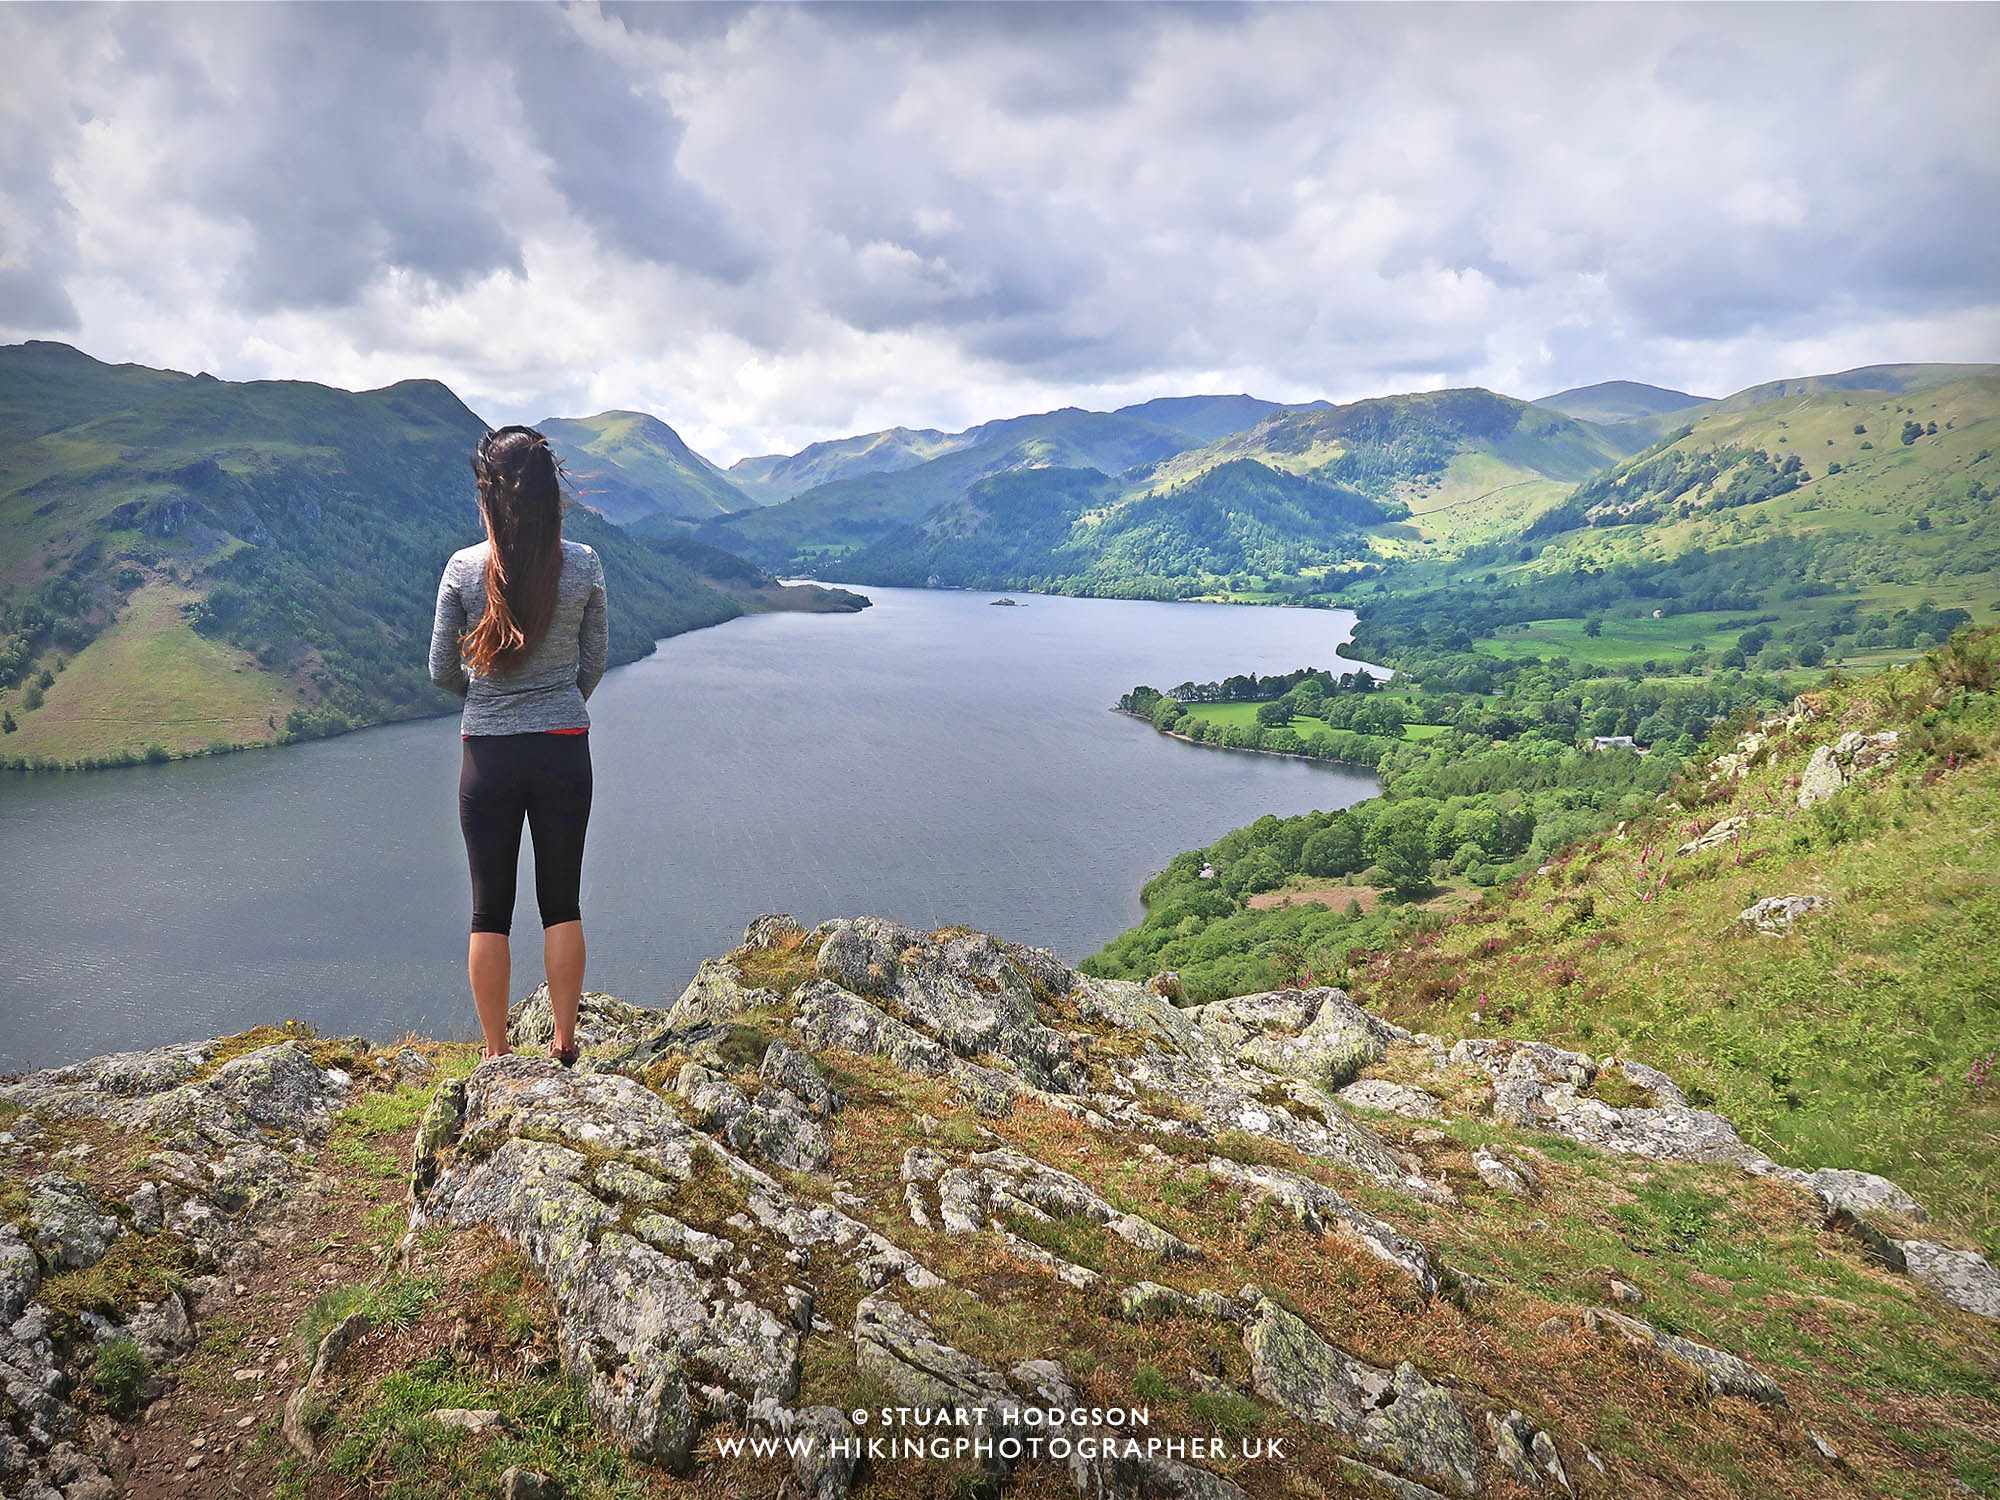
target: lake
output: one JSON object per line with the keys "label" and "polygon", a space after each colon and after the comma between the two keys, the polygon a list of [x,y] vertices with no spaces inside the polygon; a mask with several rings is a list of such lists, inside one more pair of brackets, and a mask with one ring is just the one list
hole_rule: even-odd
{"label": "lake", "polygon": [[[582,877],[588,987],[654,1005],[678,995],[702,958],[727,951],[757,913],[788,910],[804,923],[871,912],[924,928],[963,922],[1079,960],[1140,918],[1139,886],[1171,857],[1262,816],[1343,807],[1375,791],[1363,770],[1187,745],[1109,708],[1130,687],[1344,664],[1335,654],[1355,622],[1351,612],[1024,596],[1010,609],[982,593],[865,588],[875,606],[857,615],[761,614],[669,639],[648,659],[610,670],[591,699],[594,803]],[[459,726],[453,714],[274,749],[94,773],[0,778],[0,909],[8,913],[0,970],[0,1070],[16,1070],[302,1018],[329,1035],[477,1037],[464,963],[471,898],[456,810]],[[529,842],[524,834],[513,974],[517,996],[542,978]]]}

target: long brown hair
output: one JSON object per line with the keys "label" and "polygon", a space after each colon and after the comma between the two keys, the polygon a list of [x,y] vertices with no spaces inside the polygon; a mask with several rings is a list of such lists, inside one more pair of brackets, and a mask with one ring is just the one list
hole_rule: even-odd
{"label": "long brown hair", "polygon": [[561,525],[564,506],[560,487],[561,465],[542,434],[526,426],[507,426],[484,435],[471,460],[489,543],[485,575],[486,606],[481,620],[462,638],[461,651],[473,670],[483,676],[515,670],[546,634],[554,613],[562,564]]}

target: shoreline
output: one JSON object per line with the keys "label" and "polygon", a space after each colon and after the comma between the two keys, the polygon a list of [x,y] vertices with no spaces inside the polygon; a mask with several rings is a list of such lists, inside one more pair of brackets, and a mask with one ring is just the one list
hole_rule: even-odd
{"label": "shoreline", "polygon": [[1380,779],[1377,765],[1331,757],[1263,749],[1258,747],[1232,746],[1208,740],[1198,740],[1180,733],[1152,726],[1150,717],[1114,705],[1110,711],[1148,724],[1156,734],[1201,748],[1275,757],[1298,759],[1313,763],[1364,769],[1377,776],[1378,784]]}

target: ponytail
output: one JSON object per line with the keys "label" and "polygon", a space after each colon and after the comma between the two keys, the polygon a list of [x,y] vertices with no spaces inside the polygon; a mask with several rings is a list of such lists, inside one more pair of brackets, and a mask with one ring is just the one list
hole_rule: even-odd
{"label": "ponytail", "polygon": [[525,426],[510,426],[485,434],[471,460],[489,544],[485,575],[486,608],[481,619],[462,639],[461,651],[471,670],[481,676],[509,673],[517,668],[545,637],[554,614],[562,560],[560,464],[543,435]]}

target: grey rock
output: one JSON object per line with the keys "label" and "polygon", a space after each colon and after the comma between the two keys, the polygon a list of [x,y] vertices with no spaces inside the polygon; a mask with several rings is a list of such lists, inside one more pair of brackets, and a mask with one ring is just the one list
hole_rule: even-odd
{"label": "grey rock", "polygon": [[1899,731],[1890,730],[1874,733],[1850,732],[1831,745],[1817,747],[1801,777],[1797,795],[1798,806],[1804,810],[1829,799],[1865,772],[1893,764],[1898,756]]}
{"label": "grey rock", "polygon": [[34,1244],[54,1269],[81,1269],[100,1261],[122,1228],[118,1220],[102,1208],[88,1187],[83,1182],[59,1172],[45,1172],[27,1180],[27,1223]]}
{"label": "grey rock", "polygon": [[139,1184],[124,1200],[131,1211],[131,1229],[143,1235],[156,1234],[164,1225],[164,1216],[159,1185],[156,1181],[148,1180]]}
{"label": "grey rock", "polygon": [[[489,1223],[528,1254],[549,1281],[558,1313],[558,1344],[565,1367],[581,1380],[595,1419],[624,1449],[685,1473],[704,1422],[763,1398],[783,1404],[797,1395],[804,1328],[811,1327],[811,1296],[793,1287],[766,1303],[736,1280],[751,1267],[828,1251],[849,1261],[866,1289],[899,1279],[921,1287],[938,1281],[906,1252],[836,1209],[796,1197],[768,1175],[694,1131],[655,1093],[619,1072],[572,1073],[541,1059],[516,1056],[486,1061],[468,1078],[464,1125],[412,1222]],[[713,1216],[718,1191],[741,1201],[715,1233],[682,1220],[679,1194],[701,1174],[715,1179],[694,1202]],[[619,1206],[633,1199],[651,1206],[622,1230]]]}
{"label": "grey rock", "polygon": [[426,1413],[427,1419],[443,1425],[470,1433],[477,1433],[499,1426],[503,1414],[497,1409],[438,1408]]}
{"label": "grey rock", "polygon": [[1436,1294],[1439,1284],[1436,1270],[1425,1247],[1348,1202],[1340,1193],[1307,1177],[1275,1167],[1246,1165],[1223,1157],[1210,1157],[1205,1164],[1210,1173],[1240,1186],[1254,1195],[1271,1199],[1287,1209],[1308,1231],[1335,1234],[1361,1247],[1370,1254],[1412,1277],[1427,1296]]}
{"label": "grey rock", "polygon": [[1362,1067],[1383,1058],[1393,1042],[1406,1039],[1409,1033],[1370,1014],[1335,987],[1274,991],[1213,1002],[1195,1009],[1197,1020],[1218,1046],[1241,1061],[1270,1072],[1317,1082],[1335,1090],[1349,1083]]}
{"label": "grey rock", "polygon": [[1676,855],[1686,857],[1723,845],[1741,837],[1751,824],[1753,815],[1739,814],[1723,818],[1702,833],[1678,846]]}
{"label": "grey rock", "polygon": [[1418,1088],[1379,1079],[1360,1079],[1338,1090],[1337,1097],[1344,1102],[1361,1107],[1392,1113],[1412,1120],[1432,1120],[1444,1118],[1444,1110],[1436,1097]]}
{"label": "grey rock", "polygon": [[805,929],[789,914],[765,914],[754,918],[746,927],[741,946],[752,949],[763,949],[794,944],[805,937]]}
{"label": "grey rock", "polygon": [[1449,1395],[1429,1382],[1407,1361],[1392,1372],[1373,1368],[1326,1343],[1302,1321],[1252,1288],[1244,1293],[1251,1315],[1244,1337],[1257,1393],[1305,1420],[1318,1422],[1346,1434],[1367,1454],[1449,1483],[1466,1495],[1477,1492],[1478,1452],[1470,1419]]}
{"label": "grey rock", "polygon": [[767,1088],[760,1091],[755,1101],[727,1125],[726,1135],[733,1146],[771,1164],[797,1171],[822,1172],[831,1164],[832,1145],[823,1125],[804,1111],[796,1097],[787,1092]]}
{"label": "grey rock", "polygon": [[[641,1006],[606,993],[586,991],[581,995],[574,1038],[581,1052],[593,1053],[630,1046],[668,1021],[667,1015],[655,1007]],[[551,1046],[554,1038],[554,1019],[547,985],[545,981],[525,997],[508,1008],[507,1035],[510,1046]]]}
{"label": "grey rock", "polygon": [[1802,916],[1831,905],[1825,898],[1814,896],[1774,896],[1760,899],[1739,913],[1737,922],[1765,935],[1779,936],[1789,931]]}
{"label": "grey rock", "polygon": [[1828,1210],[1843,1209],[1856,1216],[1870,1212],[1886,1212],[1919,1221],[1927,1219],[1927,1212],[1917,1200],[1892,1181],[1871,1173],[1839,1169],[1821,1169],[1811,1174],[1805,1186]]}
{"label": "grey rock", "polygon": [[1126,1321],[1135,1322],[1151,1321],[1173,1316],[1201,1314],[1202,1308],[1194,1297],[1177,1289],[1149,1281],[1141,1281],[1125,1288],[1119,1297],[1119,1316]]}
{"label": "grey rock", "polygon": [[185,1354],[193,1347],[197,1336],[185,1297],[177,1290],[156,1302],[141,1302],[126,1322],[124,1332],[138,1343],[150,1361],[158,1364]]}
{"label": "grey rock", "polygon": [[885,1292],[864,1297],[857,1306],[853,1329],[857,1366],[863,1373],[877,1375],[908,1402],[930,1406],[962,1406],[996,1412],[1015,1401],[1011,1389],[1002,1375],[939,1339],[930,1325]]}
{"label": "grey rock", "polygon": [[1895,1242],[1905,1256],[1909,1273],[1941,1300],[1957,1308],[1990,1318],[2000,1318],[2000,1271],[1976,1252],[1954,1250],[1929,1241],[1906,1240]]}
{"label": "grey rock", "polygon": [[1540,1480],[1533,1463],[1530,1449],[1537,1431],[1518,1410],[1511,1410],[1504,1417],[1490,1412],[1486,1414],[1485,1421],[1499,1460],[1516,1478],[1532,1486],[1539,1487]]}
{"label": "grey rock", "polygon": [[0,1224],[0,1324],[10,1324],[21,1315],[28,1301],[37,1294],[41,1282],[41,1265],[36,1253],[22,1237],[16,1224]]}
{"label": "grey rock", "polygon": [[1733,1396],[1765,1404],[1785,1404],[1785,1396],[1776,1383],[1737,1356],[1658,1329],[1638,1319],[1604,1309],[1587,1311],[1584,1316],[1586,1327],[1616,1337],[1633,1346],[1653,1349],[1699,1376],[1710,1393]]}
{"label": "grey rock", "polygon": [[773,1086],[790,1092],[813,1116],[824,1119],[839,1107],[840,1099],[821,1070],[808,1056],[781,1042],[773,1042],[767,1049],[760,1065],[760,1075]]}
{"label": "grey rock", "polygon": [[724,1023],[745,1012],[779,1004],[782,998],[776,992],[747,984],[741,971],[724,959],[706,959],[700,964],[695,975],[664,1018],[668,1029],[682,1030],[706,1024]]}
{"label": "grey rock", "polygon": [[565,1490],[558,1479],[518,1465],[511,1465],[501,1473],[501,1500],[564,1500]]}
{"label": "grey rock", "polygon": [[411,1046],[403,1045],[392,1055],[391,1064],[397,1083],[406,1086],[424,1086],[434,1082],[438,1071],[436,1065],[428,1058]]}
{"label": "grey rock", "polygon": [[1511,1164],[1491,1151],[1481,1148],[1474,1151],[1471,1157],[1474,1167],[1481,1180],[1496,1191],[1515,1197],[1527,1198],[1531,1190],[1528,1177]]}

